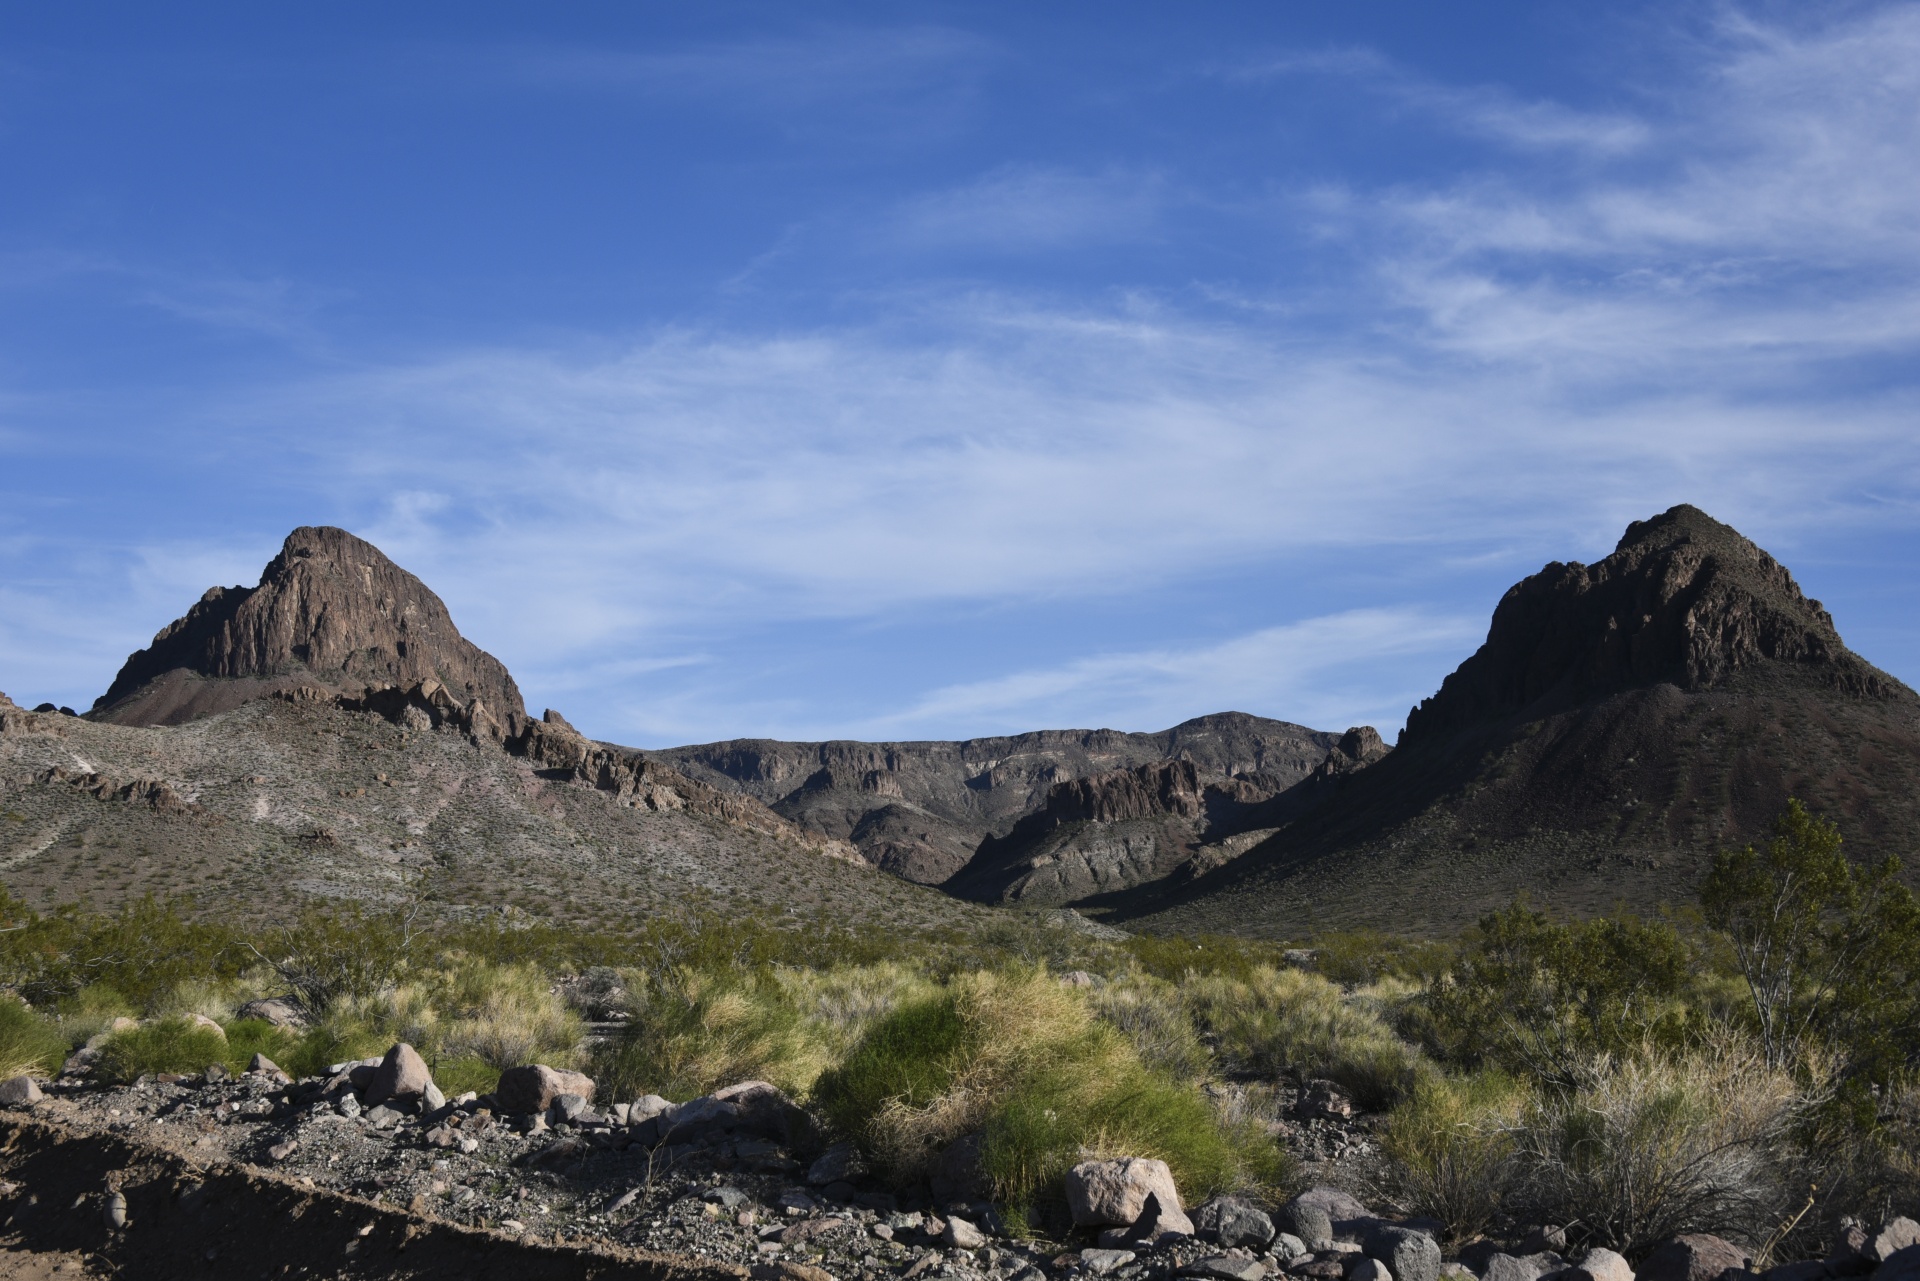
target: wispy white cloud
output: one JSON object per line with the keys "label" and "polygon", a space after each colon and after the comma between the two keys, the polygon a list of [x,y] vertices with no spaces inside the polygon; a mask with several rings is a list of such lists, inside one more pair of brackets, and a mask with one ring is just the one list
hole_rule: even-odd
{"label": "wispy white cloud", "polygon": [[1043,725],[1140,729],[1166,727],[1205,709],[1235,708],[1262,711],[1315,726],[1343,728],[1365,722],[1397,726],[1409,705],[1431,691],[1381,689],[1370,668],[1384,659],[1415,654],[1455,653],[1476,643],[1484,633],[1485,621],[1405,608],[1357,610],[1264,629],[1225,640],[1185,647],[1089,655],[1055,667],[1021,671],[988,680],[934,689],[913,705],[859,727],[862,735],[894,739],[953,723],[1007,727]]}
{"label": "wispy white cloud", "polygon": [[912,198],[892,215],[892,236],[902,248],[954,247],[1033,251],[1129,241],[1152,232],[1170,193],[1160,175],[1110,171],[1094,175],[1034,166],[1004,166],[965,186]]}
{"label": "wispy white cloud", "polygon": [[[1341,240],[1360,269],[1319,292],[1237,282],[1203,290],[1072,297],[937,288],[863,300],[864,318],[795,329],[664,328],[619,341],[449,352],[274,384],[192,408],[195,433],[251,443],[261,481],[310,495],[440,589],[466,631],[508,661],[533,697],[677,672],[675,689],[605,696],[595,732],[710,738],[745,706],[711,641],[745,625],[893,618],[924,608],[1125,595],[1331,550],[1410,565],[1458,563],[1487,537],[1561,556],[1604,553],[1626,520],[1690,500],[1770,543],[1814,522],[1910,520],[1920,501],[1920,388],[1910,374],[1920,335],[1919,7],[1899,6],[1798,33],[1728,20],[1699,75],[1635,117],[1584,113],[1479,88],[1395,87],[1457,123],[1532,151],[1525,163],[1422,186],[1328,186],[1266,209]],[[890,712],[752,695],[768,731],[958,734],[1052,722],[1150,728],[1232,705],[1331,727],[1362,719],[1390,727],[1419,694],[1361,667],[1472,642],[1454,614],[1379,608],[1306,619],[1326,606],[1276,600],[1269,627],[1157,647],[1081,645],[1082,658],[1008,661],[1006,675],[901,696]],[[1005,169],[896,207],[899,242],[1039,246],[1157,234],[1185,194],[1180,175],[1032,168]],[[149,560],[165,591],[250,579],[266,545],[235,576],[228,550],[156,549]],[[718,70],[609,68],[703,83]],[[1834,369],[1873,360],[1896,373],[1845,380]],[[1356,53],[1342,73],[1387,74]]]}
{"label": "wispy white cloud", "polygon": [[1372,49],[1348,47],[1267,57],[1232,69],[1229,77],[1243,81],[1312,75],[1341,77],[1408,112],[1417,112],[1427,123],[1526,150],[1574,150],[1610,157],[1631,152],[1647,143],[1650,131],[1645,122],[1623,113],[1586,111],[1548,100],[1522,98],[1498,85],[1453,86],[1434,81],[1392,61]]}

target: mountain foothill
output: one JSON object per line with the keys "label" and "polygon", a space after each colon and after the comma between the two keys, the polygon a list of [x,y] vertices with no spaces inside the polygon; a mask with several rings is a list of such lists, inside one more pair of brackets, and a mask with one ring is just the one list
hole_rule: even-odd
{"label": "mountain foothill", "polygon": [[309,900],[431,900],[451,913],[499,913],[604,927],[676,909],[822,914],[851,923],[972,929],[997,908],[1072,909],[1130,930],[1304,938],[1331,928],[1447,933],[1520,896],[1574,915],[1687,902],[1715,851],[1759,838],[1790,796],[1838,821],[1857,856],[1902,852],[1920,817],[1920,696],[1846,649],[1831,617],[1771,555],[1697,509],[1683,505],[1629,527],[1612,554],[1591,565],[1553,563],[1512,587],[1495,607],[1486,642],[1414,710],[1391,748],[1371,726],[1330,731],[1229,711],[1159,731],[1051,730],[961,741],[795,743],[753,738],[646,752],[586,738],[553,709],[531,717],[506,666],[461,636],[440,597],[370,544],[338,528],[297,528],[253,587],[215,587],[129,659],[89,713],[0,703],[0,884],[33,907],[80,900],[100,908],[152,893],[269,920]]}

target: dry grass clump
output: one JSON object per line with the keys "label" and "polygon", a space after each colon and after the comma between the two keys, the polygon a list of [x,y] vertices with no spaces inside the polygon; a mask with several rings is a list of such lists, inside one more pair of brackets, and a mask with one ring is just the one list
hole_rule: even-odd
{"label": "dry grass clump", "polygon": [[746,1080],[766,1080],[793,1096],[803,1094],[831,1061],[829,1046],[807,1024],[799,1009],[777,982],[769,978],[677,970],[633,991],[633,1016],[618,1039],[595,1055],[592,1071],[618,1098],[652,1092],[680,1101]]}
{"label": "dry grass clump", "polygon": [[1500,1073],[1489,1071],[1462,1077],[1427,1074],[1417,1081],[1409,1097],[1390,1115],[1381,1135],[1381,1148],[1389,1163],[1382,1191],[1410,1212],[1435,1218],[1447,1226],[1448,1241],[1456,1244],[1483,1235],[1497,1218],[1516,1181],[1518,1128],[1535,1101],[1528,1087]]}
{"label": "dry grass clump", "polygon": [[1548,1097],[1533,1109],[1516,1135],[1524,1198],[1539,1221],[1581,1222],[1597,1243],[1634,1255],[1666,1237],[1689,1231],[1710,1231],[1762,1240],[1793,1211],[1789,1203],[1806,1193],[1789,1171],[1795,1127],[1817,1103],[1784,1071],[1771,1067],[1749,1039],[1723,1034],[1686,1053],[1648,1051],[1626,1059],[1600,1058],[1578,1089]]}
{"label": "dry grass clump", "polygon": [[1430,1065],[1418,1050],[1399,1039],[1379,1012],[1364,1000],[1353,999],[1337,984],[1317,974],[1260,965],[1240,979],[1221,976],[1190,977],[1183,994],[1197,1028],[1215,1038],[1217,1058],[1227,1071],[1272,1078],[1286,1073],[1330,1079],[1347,1088],[1362,1106],[1379,1109],[1406,1095]]}
{"label": "dry grass clump", "polygon": [[1381,1143],[1391,1165],[1386,1190],[1408,1208],[1443,1220],[1456,1241],[1477,1235],[1502,1211],[1521,1221],[1579,1223],[1589,1240],[1634,1257],[1661,1239],[1689,1231],[1709,1231],[1761,1242],[1792,1217],[1809,1191],[1795,1167],[1798,1131],[1819,1102],[1787,1073],[1770,1067],[1750,1040],[1726,1033],[1682,1052],[1651,1046],[1629,1056],[1602,1055],[1590,1060],[1577,1087],[1539,1092],[1496,1071],[1455,1078],[1425,1077],[1389,1119]]}
{"label": "dry grass clump", "polygon": [[1094,989],[1089,997],[1094,1013],[1126,1035],[1141,1059],[1149,1068],[1175,1078],[1197,1079],[1206,1075],[1210,1065],[1209,1051],[1199,1039],[1180,987],[1173,982],[1143,974],[1129,974]]}
{"label": "dry grass clump", "polygon": [[419,1049],[444,1092],[490,1088],[501,1069],[531,1062],[573,1067],[582,1059],[583,1027],[537,967],[521,964],[498,964],[474,958],[454,958],[447,969],[428,972],[375,995],[337,998],[281,1064],[292,1072],[317,1072],[330,1063],[380,1054],[398,1040]]}
{"label": "dry grass clump", "polygon": [[1060,1195],[1061,1177],[1075,1161],[1113,1154],[1166,1159],[1186,1196],[1196,1199],[1227,1188],[1272,1182],[1282,1176],[1283,1156],[1253,1127],[1224,1127],[1193,1081],[1176,1081],[1147,1067],[1126,1035],[1096,1017],[1086,996],[1039,969],[961,973],[935,995],[903,1004],[876,1022],[839,1067],[821,1079],[815,1095],[834,1128],[855,1138],[875,1162],[901,1180],[922,1177],[953,1142],[972,1135],[981,1141],[980,1165],[998,1199],[1019,1211],[1040,1208]]}
{"label": "dry grass clump", "polygon": [[825,969],[783,968],[772,977],[785,999],[799,1012],[811,1035],[821,1042],[833,1061],[840,1061],[875,1022],[907,1002],[925,999],[938,989],[920,970],[896,962]]}
{"label": "dry grass clump", "polygon": [[22,1075],[45,1076],[58,1069],[69,1047],[59,1028],[41,1016],[16,997],[0,995],[0,1080]]}

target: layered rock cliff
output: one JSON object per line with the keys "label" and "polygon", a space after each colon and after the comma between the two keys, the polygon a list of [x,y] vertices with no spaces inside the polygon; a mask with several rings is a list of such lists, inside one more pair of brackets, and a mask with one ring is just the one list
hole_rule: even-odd
{"label": "layered rock cliff", "polygon": [[526,717],[520,692],[503,664],[461,636],[439,596],[372,545],[337,527],[303,527],[292,532],[255,587],[212,588],[181,618],[159,631],[150,646],[131,655],[90,716],[125,725],[174,725],[222,712],[276,692],[306,688],[349,697],[434,680],[465,707],[475,704],[506,733],[518,733]]}
{"label": "layered rock cliff", "polygon": [[1169,760],[1056,784],[1039,810],[1020,819],[1005,837],[987,837],[967,864],[943,886],[948,892],[986,902],[1018,902],[1051,905],[1081,903],[1131,891],[1147,896],[1229,863],[1288,822],[1322,802],[1341,779],[1383,758],[1388,750],[1373,727],[1355,727],[1337,740],[1322,761],[1302,778],[1260,773],[1208,778],[1189,760]]}
{"label": "layered rock cliff", "polygon": [[1046,731],[952,742],[852,742],[794,743],[769,740],[738,740],[657,751],[651,754],[697,780],[756,798],[797,823],[852,842],[875,865],[921,883],[941,885],[969,863],[989,836],[1006,836],[1018,821],[1052,803],[1054,788],[1095,776],[1170,761],[1186,761],[1204,782],[1225,786],[1238,777],[1267,797],[1307,777],[1338,743],[1338,735],[1239,713],[1203,716],[1158,733],[1132,734],[1109,730]]}

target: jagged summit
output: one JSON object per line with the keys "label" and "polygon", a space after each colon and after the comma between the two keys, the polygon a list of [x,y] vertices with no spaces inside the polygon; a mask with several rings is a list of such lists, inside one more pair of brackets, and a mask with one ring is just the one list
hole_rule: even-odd
{"label": "jagged summit", "polygon": [[1690,900],[1714,850],[1760,838],[1790,796],[1839,821],[1856,856],[1908,855],[1920,821],[1920,696],[1848,650],[1825,607],[1805,595],[1786,568],[1742,534],[1685,504],[1629,526],[1614,552],[1594,564],[1552,563],[1508,589],[1494,611],[1486,641],[1413,712],[1395,750],[1233,864],[1173,894],[1123,904],[1123,915],[1165,929],[1240,928],[1283,934],[1339,926],[1450,931],[1521,893],[1574,912],[1604,911],[1621,901],[1643,908]]}
{"label": "jagged summit", "polygon": [[1668,683],[1687,691],[1714,688],[1736,673],[1770,663],[1798,664],[1845,691],[1884,699],[1894,691],[1888,679],[1846,649],[1825,607],[1804,595],[1786,568],[1738,532],[1687,504],[1630,525],[1612,555],[1592,565],[1553,562],[1508,590],[1496,609],[1486,643],[1445,680],[1439,692],[1411,711],[1401,745],[1414,745],[1471,726],[1517,715],[1529,720],[1625,689]]}
{"label": "jagged summit", "polygon": [[461,637],[440,597],[371,544],[342,529],[321,526],[296,528],[266,568],[257,587],[212,588],[185,615],[160,631],[150,646],[131,655],[91,714],[96,719],[132,725],[175,725],[224,711],[256,698],[302,686],[355,697],[372,690],[437,681],[464,705],[476,699],[511,732],[526,719],[521,693],[503,664]]}

